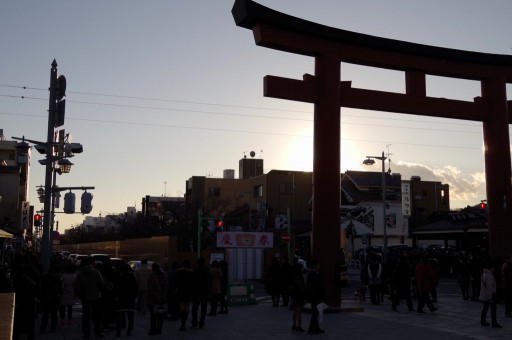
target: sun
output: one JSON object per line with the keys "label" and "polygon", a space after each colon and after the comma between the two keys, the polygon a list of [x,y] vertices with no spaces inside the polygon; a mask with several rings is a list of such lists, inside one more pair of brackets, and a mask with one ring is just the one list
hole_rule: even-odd
{"label": "sun", "polygon": [[294,137],[293,138],[288,145],[287,150],[287,163],[289,170],[300,171],[306,171],[311,172],[313,169],[313,133],[312,128],[305,128],[300,132],[298,136]]}

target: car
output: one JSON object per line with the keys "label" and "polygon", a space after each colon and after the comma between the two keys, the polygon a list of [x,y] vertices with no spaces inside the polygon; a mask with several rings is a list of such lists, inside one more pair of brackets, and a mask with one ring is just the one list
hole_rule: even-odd
{"label": "car", "polygon": [[79,268],[83,265],[82,261],[86,258],[88,258],[91,256],[87,255],[80,254],[78,255],[77,255],[74,263],[77,268]]}
{"label": "car", "polygon": [[89,255],[93,258],[95,267],[98,267],[104,264],[105,263],[109,264],[110,262],[110,256],[107,254],[100,254],[96,253]]}
{"label": "car", "polygon": [[78,254],[73,253],[68,256],[68,261],[74,264],[77,256]]}
{"label": "car", "polygon": [[117,271],[120,270],[124,269],[123,268],[126,264],[125,260],[121,258],[114,257],[109,259],[112,265],[112,268]]}
{"label": "car", "polygon": [[[135,271],[138,268],[142,266],[141,260],[131,260],[133,261],[129,261],[129,263],[128,263],[132,269],[133,270]],[[155,261],[150,261],[148,260],[147,266],[149,266],[151,267],[154,262]]]}

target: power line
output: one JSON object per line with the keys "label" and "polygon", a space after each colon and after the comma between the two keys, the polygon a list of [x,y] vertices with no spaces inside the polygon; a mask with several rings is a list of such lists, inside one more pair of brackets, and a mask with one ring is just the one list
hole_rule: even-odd
{"label": "power line", "polygon": [[[311,111],[291,110],[280,109],[264,107],[245,106],[220,103],[212,103],[191,101],[134,96],[77,91],[67,91],[67,93],[73,93],[83,95],[87,95],[103,97],[130,99],[149,101],[157,101],[164,102],[181,103],[197,105],[215,106],[237,108],[261,110],[281,112],[302,113],[312,113]],[[196,110],[176,109],[168,108],[162,108],[147,106],[143,106],[120,104],[84,101],[76,101],[68,100],[68,102],[93,105],[101,105],[117,107],[135,108],[157,110],[181,111],[214,114],[222,114],[244,116],[260,118],[278,119],[293,120],[312,121],[312,119],[289,118],[267,116],[238,114],[234,114]],[[345,114],[341,113],[343,117],[347,117],[371,119],[376,119],[417,123],[423,123],[464,126],[474,127],[477,125],[471,124],[466,124],[450,122],[435,122],[424,120],[418,120],[398,118],[394,118],[367,116]],[[0,84],[0,87],[16,88],[21,89],[28,90],[49,91],[47,89],[32,87]],[[42,98],[21,96],[22,99],[47,100],[47,98]],[[16,98],[20,96],[4,95],[0,96]]]}
{"label": "power line", "polygon": [[[155,123],[133,122],[110,120],[79,118],[68,117],[65,119],[79,121],[118,124],[143,126],[156,127],[163,127],[185,129],[213,131],[250,134],[269,135],[293,137],[301,137],[314,138],[310,135],[305,136],[301,134],[288,134],[284,133],[268,132],[245,130],[238,130],[232,129],[190,126]],[[418,143],[409,143],[394,141],[368,140],[367,139],[340,138],[342,140],[347,141],[381,143],[385,144],[404,145],[443,148],[474,150],[478,150],[481,148],[462,146],[441,145]],[[0,114],[7,115],[12,115],[42,118],[46,119],[46,116],[31,114],[19,114],[0,112]]]}
{"label": "power line", "polygon": [[[297,121],[312,122],[312,119],[308,119],[288,117],[280,117],[264,115],[245,114],[198,110],[181,109],[146,106],[119,104],[105,103],[82,101],[67,100],[68,103],[118,107],[137,109],[151,110],[164,111],[183,112],[203,114],[218,115],[242,117],[246,117],[264,119],[271,119],[293,121]],[[342,125],[350,125],[367,126],[391,128],[404,128],[416,130],[420,130],[442,132],[460,133],[479,134],[482,132],[470,131],[419,127],[385,125],[381,124],[357,123],[346,122]],[[416,122],[443,124],[443,123],[423,121],[399,119],[376,117],[370,117],[366,116],[362,117],[357,115],[341,115],[344,117],[390,120],[397,121],[418,123]],[[48,99],[44,98],[22,96],[21,99],[42,100],[46,101]],[[0,97],[18,98],[20,96],[6,95],[0,95]],[[476,127],[474,125],[466,124],[466,126]],[[451,125],[463,125],[453,123]]]}

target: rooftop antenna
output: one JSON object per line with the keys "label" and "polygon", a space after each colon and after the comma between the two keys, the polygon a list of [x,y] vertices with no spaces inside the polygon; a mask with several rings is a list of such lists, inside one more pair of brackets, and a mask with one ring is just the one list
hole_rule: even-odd
{"label": "rooftop antenna", "polygon": [[392,161],[390,157],[393,154],[389,152],[389,148],[391,145],[392,144],[388,144],[386,145],[387,151],[388,167],[388,174],[391,174],[392,170],[391,169],[391,161]]}

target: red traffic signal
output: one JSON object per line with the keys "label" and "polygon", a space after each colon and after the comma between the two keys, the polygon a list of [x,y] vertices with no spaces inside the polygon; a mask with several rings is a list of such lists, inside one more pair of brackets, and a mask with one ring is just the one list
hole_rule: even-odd
{"label": "red traffic signal", "polygon": [[34,226],[41,226],[42,216],[39,214],[35,214],[34,217]]}
{"label": "red traffic signal", "polygon": [[223,230],[223,224],[224,224],[222,219],[218,219],[216,222],[216,231],[218,232],[222,232]]}
{"label": "red traffic signal", "polygon": [[479,208],[483,210],[485,210],[487,206],[487,203],[483,202],[482,201],[479,205]]}

